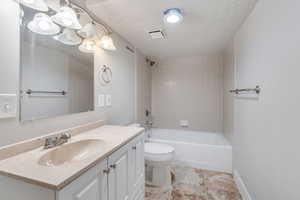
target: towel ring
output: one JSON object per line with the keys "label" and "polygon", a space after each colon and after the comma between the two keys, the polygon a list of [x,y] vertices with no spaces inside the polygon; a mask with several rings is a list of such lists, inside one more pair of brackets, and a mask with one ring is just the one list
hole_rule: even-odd
{"label": "towel ring", "polygon": [[100,69],[99,73],[98,77],[99,75],[100,83],[103,85],[107,85],[111,83],[112,79],[112,69],[111,71],[110,67],[108,67],[105,65],[103,65]]}

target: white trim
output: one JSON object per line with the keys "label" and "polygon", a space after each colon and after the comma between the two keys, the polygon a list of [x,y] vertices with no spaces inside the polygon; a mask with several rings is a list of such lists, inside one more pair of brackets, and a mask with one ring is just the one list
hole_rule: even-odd
{"label": "white trim", "polygon": [[1,97],[15,97],[17,95],[15,94],[0,94]]}
{"label": "white trim", "polygon": [[244,200],[252,200],[252,199],[246,187],[246,186],[243,181],[240,175],[237,170],[234,170],[234,179],[241,195],[243,199]]}
{"label": "white trim", "polygon": [[222,166],[220,164],[216,164],[209,162],[199,162],[191,160],[183,160],[175,159],[174,162],[175,164],[183,166],[188,166],[193,168],[206,170],[215,171],[219,172],[232,173],[231,167],[227,166],[226,167],[224,166],[220,167]]}

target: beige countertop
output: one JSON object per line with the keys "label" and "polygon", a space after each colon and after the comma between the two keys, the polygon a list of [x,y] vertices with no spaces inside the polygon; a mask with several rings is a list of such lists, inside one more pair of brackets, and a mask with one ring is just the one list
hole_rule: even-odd
{"label": "beige countertop", "polygon": [[[36,148],[13,156],[0,161],[0,175],[3,175],[33,184],[48,188],[48,189],[59,190],[71,182],[83,173],[101,161],[135,137],[143,132],[143,128],[132,127],[110,126],[105,125],[91,130],[85,131],[72,137],[69,142],[64,145],[84,140],[92,139],[101,140],[105,142],[98,151],[82,161],[71,162],[56,166],[44,166],[39,164],[40,158],[48,152],[53,150],[58,147],[45,150],[42,146]],[[0,153],[1,155],[1,148]]]}

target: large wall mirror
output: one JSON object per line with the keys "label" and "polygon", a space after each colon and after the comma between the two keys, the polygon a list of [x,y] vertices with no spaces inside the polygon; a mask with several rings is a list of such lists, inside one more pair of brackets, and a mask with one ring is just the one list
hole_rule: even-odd
{"label": "large wall mirror", "polygon": [[[44,17],[35,15],[38,14],[31,9],[25,9],[21,27],[21,72],[20,81],[22,94],[20,100],[20,117],[22,121],[46,118],[57,116],[90,111],[94,109],[94,61],[93,54],[80,51],[78,47],[81,42],[82,38],[76,36],[70,40],[70,38],[58,38],[57,34],[53,36],[38,34],[31,30],[28,24],[36,17]],[[69,32],[66,37],[75,33],[68,29],[63,29],[59,33]],[[31,27],[31,29],[38,28],[43,29],[43,24],[39,27]]]}

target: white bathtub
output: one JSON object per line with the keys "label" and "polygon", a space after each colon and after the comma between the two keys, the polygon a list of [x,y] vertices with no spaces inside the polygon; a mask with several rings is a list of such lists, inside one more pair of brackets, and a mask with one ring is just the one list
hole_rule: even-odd
{"label": "white bathtub", "polygon": [[224,172],[232,172],[232,148],[224,136],[220,133],[201,132],[193,131],[178,130],[166,129],[152,129],[147,132],[149,142],[154,142],[163,143],[171,145],[175,148],[175,162],[181,164],[190,166],[195,168],[211,170],[219,171]]}

